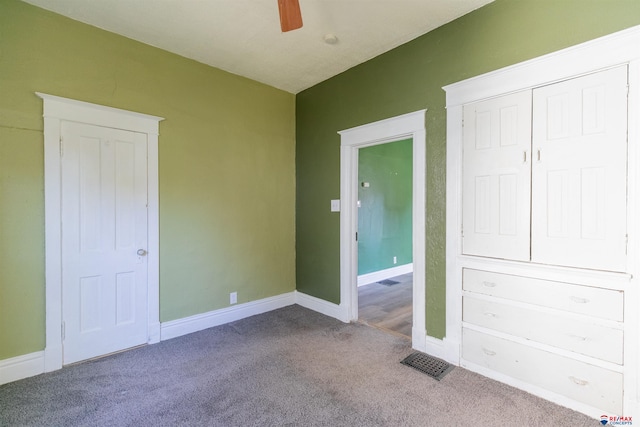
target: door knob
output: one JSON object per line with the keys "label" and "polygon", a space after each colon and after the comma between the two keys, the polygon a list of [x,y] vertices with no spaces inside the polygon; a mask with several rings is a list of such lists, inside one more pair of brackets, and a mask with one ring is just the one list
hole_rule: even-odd
{"label": "door knob", "polygon": [[141,256],[145,256],[147,253],[147,251],[143,249],[138,249],[137,251],[137,255]]}

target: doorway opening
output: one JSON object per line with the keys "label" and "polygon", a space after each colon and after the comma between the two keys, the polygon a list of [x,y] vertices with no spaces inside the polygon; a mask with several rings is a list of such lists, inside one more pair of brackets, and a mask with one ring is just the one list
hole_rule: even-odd
{"label": "doorway opening", "polygon": [[412,231],[412,185],[413,171],[412,138],[398,141],[361,148],[358,153],[358,303],[359,321],[386,331],[411,338],[413,314],[412,306],[413,274]]}
{"label": "doorway opening", "polygon": [[345,321],[357,321],[359,317],[358,296],[358,243],[357,239],[358,225],[358,188],[359,184],[358,169],[359,150],[363,148],[410,139],[412,143],[412,200],[411,204],[412,228],[411,238],[413,269],[411,338],[413,348],[423,351],[426,349],[426,335],[425,246],[426,147],[425,109],[415,112],[368,124],[339,132],[341,139],[341,191],[340,236],[340,278],[341,290],[340,310],[341,319]]}

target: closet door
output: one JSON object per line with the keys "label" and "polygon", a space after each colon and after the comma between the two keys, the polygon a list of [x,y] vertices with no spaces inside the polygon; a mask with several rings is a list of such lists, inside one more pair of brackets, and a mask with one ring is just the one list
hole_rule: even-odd
{"label": "closet door", "polygon": [[627,68],[624,66],[536,89],[533,96],[532,234],[532,262],[614,271],[624,271],[626,266],[627,126]]}
{"label": "closet door", "polygon": [[463,187],[463,254],[530,261],[530,191],[531,105],[531,91],[525,91],[464,106]]}

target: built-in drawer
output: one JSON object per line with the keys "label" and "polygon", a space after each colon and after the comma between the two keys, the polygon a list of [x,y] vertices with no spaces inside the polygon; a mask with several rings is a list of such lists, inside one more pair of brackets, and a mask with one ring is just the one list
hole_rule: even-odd
{"label": "built-in drawer", "polygon": [[564,316],[560,313],[551,313],[469,297],[464,297],[463,302],[463,320],[470,323],[571,351],[619,364],[623,364],[623,330],[599,324],[588,318],[581,320]]}
{"label": "built-in drawer", "polygon": [[623,374],[589,364],[487,334],[463,328],[462,345],[462,358],[467,361],[491,370],[556,393],[599,409],[605,413],[622,414]]}
{"label": "built-in drawer", "polygon": [[623,321],[623,292],[619,291],[538,279],[471,269],[463,269],[463,289],[469,291],[532,304],[548,307],[610,320]]}

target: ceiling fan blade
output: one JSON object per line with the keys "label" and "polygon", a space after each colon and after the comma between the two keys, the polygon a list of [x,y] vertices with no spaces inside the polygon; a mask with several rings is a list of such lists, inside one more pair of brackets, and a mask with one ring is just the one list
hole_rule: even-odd
{"label": "ceiling fan blade", "polygon": [[301,12],[299,4],[299,0],[278,0],[281,28],[282,32],[286,32],[300,28],[303,26]]}

